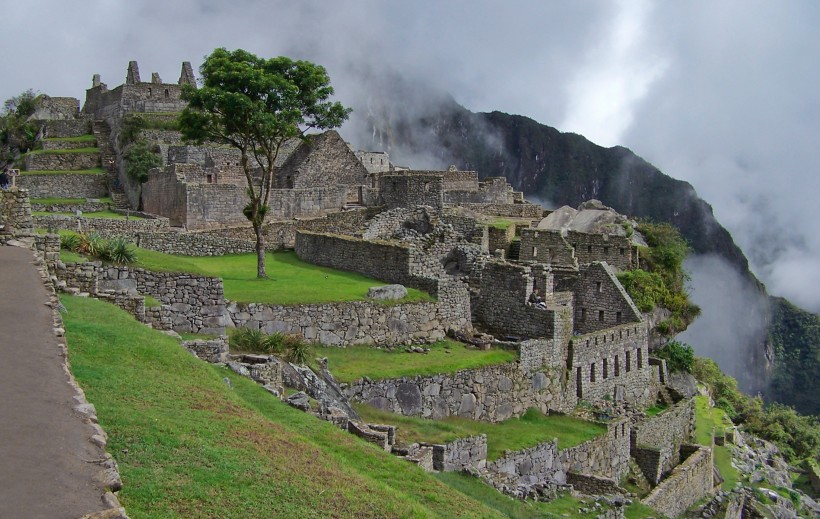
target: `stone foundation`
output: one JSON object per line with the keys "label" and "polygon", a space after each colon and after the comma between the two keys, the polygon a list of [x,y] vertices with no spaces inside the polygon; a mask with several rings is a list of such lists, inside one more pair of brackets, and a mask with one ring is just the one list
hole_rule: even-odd
{"label": "stone foundation", "polygon": [[642,502],[646,505],[670,517],[676,517],[697,501],[713,492],[713,466],[712,449],[701,446],[693,446],[694,452],[649,494]]}

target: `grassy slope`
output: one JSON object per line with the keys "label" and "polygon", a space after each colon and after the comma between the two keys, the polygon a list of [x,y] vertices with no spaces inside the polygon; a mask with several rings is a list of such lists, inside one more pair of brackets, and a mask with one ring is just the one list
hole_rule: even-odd
{"label": "grassy slope", "polygon": [[[108,450],[117,458],[125,486],[119,497],[133,517],[495,517],[494,511],[434,480],[421,470],[327,424],[279,403],[254,383],[196,360],[168,337],[140,325],[121,310],[92,299],[65,297],[67,335],[73,372],[97,409],[101,424],[110,435]],[[235,387],[231,391],[221,379],[230,376]]]}
{"label": "grassy slope", "polygon": [[365,405],[356,405],[356,410],[366,421],[396,425],[398,438],[403,443],[421,442],[444,443],[472,435],[486,434],[488,445],[487,461],[495,460],[502,456],[505,450],[521,450],[557,438],[559,449],[569,448],[594,438],[605,432],[605,426],[562,415],[545,416],[535,409],[528,410],[523,417],[510,419],[500,423],[487,423],[453,416],[440,420],[429,420],[404,416],[378,410]]}
{"label": "grassy slope", "polygon": [[[712,445],[714,432],[723,432],[731,423],[722,409],[709,406],[709,399],[705,396],[696,396],[696,428],[695,435],[696,443],[708,446]],[[725,491],[733,489],[739,478],[738,472],[731,464],[731,453],[728,447],[714,445],[714,462],[724,480],[722,487]]]}
{"label": "grassy slope", "polygon": [[418,375],[430,375],[442,373],[453,373],[463,369],[476,368],[514,361],[518,357],[515,351],[494,348],[486,351],[466,348],[462,343],[446,340],[427,346],[430,350],[427,354],[408,353],[403,349],[390,350],[373,348],[368,346],[349,346],[345,348],[326,347],[315,350],[316,356],[328,358],[330,369],[336,379],[344,383],[360,379],[365,376],[375,380]]}
{"label": "grassy slope", "polygon": [[[266,269],[269,279],[256,279],[256,254],[231,255],[215,257],[196,257],[171,255],[145,249],[137,249],[138,261],[136,265],[150,270],[187,272],[223,278],[226,298],[233,301],[278,304],[284,305],[365,300],[368,287],[383,285],[385,283],[354,273],[341,271],[309,264],[300,260],[294,252],[268,253],[266,257]],[[431,300],[430,295],[414,289],[409,289],[406,301]]]}

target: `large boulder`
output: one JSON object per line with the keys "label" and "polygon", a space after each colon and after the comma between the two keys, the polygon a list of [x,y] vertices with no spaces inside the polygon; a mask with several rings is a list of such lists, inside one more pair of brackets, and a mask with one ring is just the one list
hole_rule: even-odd
{"label": "large boulder", "polygon": [[400,284],[388,285],[368,288],[368,298],[383,300],[397,300],[402,299],[407,296],[408,293],[406,288]]}

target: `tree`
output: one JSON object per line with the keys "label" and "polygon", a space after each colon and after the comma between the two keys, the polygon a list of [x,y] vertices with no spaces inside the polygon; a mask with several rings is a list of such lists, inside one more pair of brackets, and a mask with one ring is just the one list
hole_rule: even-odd
{"label": "tree", "polygon": [[10,166],[19,158],[21,154],[33,148],[36,142],[38,127],[27,119],[35,112],[37,95],[30,89],[22,93],[6,100],[0,113],[0,170]]}
{"label": "tree", "polygon": [[283,143],[289,139],[304,138],[309,130],[325,130],[337,127],[347,118],[351,110],[344,107],[338,102],[327,101],[333,93],[328,74],[323,67],[307,61],[296,61],[286,57],[263,59],[241,49],[232,52],[220,47],[206,58],[200,70],[203,85],[198,89],[192,86],[184,86],[182,96],[189,104],[180,117],[180,128],[184,138],[201,144],[206,141],[229,145],[239,150],[248,188],[249,202],[242,211],[252,225],[256,236],[257,276],[261,278],[267,277],[265,271],[265,248],[263,228],[274,177],[274,166]]}

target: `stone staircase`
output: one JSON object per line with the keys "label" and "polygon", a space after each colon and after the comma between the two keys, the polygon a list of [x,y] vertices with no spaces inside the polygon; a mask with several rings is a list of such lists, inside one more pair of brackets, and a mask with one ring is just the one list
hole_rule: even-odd
{"label": "stone staircase", "polygon": [[112,208],[125,210],[132,209],[130,202],[122,187],[118,177],[118,173],[116,165],[116,153],[111,143],[111,129],[109,124],[103,120],[96,120],[92,122],[92,131],[97,140],[98,146],[100,150],[100,158],[101,166],[106,170],[108,183],[109,193],[112,200]]}

